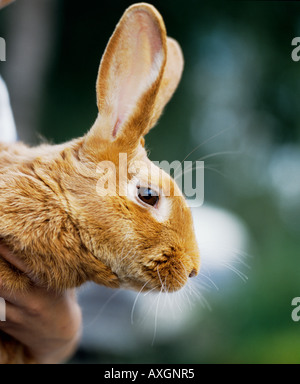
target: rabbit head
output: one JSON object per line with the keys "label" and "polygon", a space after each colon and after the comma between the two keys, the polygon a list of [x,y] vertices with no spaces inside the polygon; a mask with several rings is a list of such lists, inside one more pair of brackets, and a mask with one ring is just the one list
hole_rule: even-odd
{"label": "rabbit head", "polygon": [[[110,268],[121,287],[135,289],[176,291],[185,285],[187,279],[197,274],[199,270],[199,251],[194,232],[191,212],[181,192],[172,178],[149,161],[144,145],[144,137],[156,123],[164,107],[173,94],[180,80],[183,68],[183,56],[178,43],[167,37],[165,27],[161,16],[153,6],[142,3],[132,6],[125,12],[109,42],[101,62],[97,83],[97,101],[99,113],[96,121],[89,133],[82,139],[78,156],[81,165],[77,167],[77,177],[70,177],[67,183],[68,198],[74,214],[79,220],[81,236],[86,246],[101,263]],[[95,282],[110,286],[110,282],[100,274],[92,278]]]}

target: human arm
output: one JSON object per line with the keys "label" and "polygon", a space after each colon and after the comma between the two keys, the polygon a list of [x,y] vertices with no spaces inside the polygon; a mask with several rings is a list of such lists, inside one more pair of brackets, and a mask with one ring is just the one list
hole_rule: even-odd
{"label": "human arm", "polygon": [[[49,364],[59,363],[68,359],[74,352],[80,339],[82,318],[81,317],[81,311],[77,303],[75,290],[69,290],[62,293],[57,293],[40,287],[33,283],[29,291],[25,293],[21,292],[7,292],[2,285],[0,272],[0,297],[4,298],[6,302],[6,322],[0,322],[0,330],[12,336],[27,347],[37,362]],[[2,244],[0,244],[0,255],[10,263],[26,274],[26,267]]]}

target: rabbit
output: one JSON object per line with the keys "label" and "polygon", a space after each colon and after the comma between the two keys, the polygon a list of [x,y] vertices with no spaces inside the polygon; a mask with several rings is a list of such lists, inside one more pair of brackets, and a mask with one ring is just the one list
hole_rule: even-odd
{"label": "rabbit", "polygon": [[[178,43],[167,36],[163,18],[151,4],[140,3],[131,6],[126,10],[109,41],[101,61],[96,87],[98,115],[94,125],[84,137],[59,145],[41,145],[35,148],[30,148],[22,143],[8,144],[0,143],[0,237],[27,266],[28,274],[22,274],[0,258],[0,275],[5,288],[13,292],[19,290],[26,292],[31,280],[36,281],[42,286],[59,291],[80,286],[88,280],[112,288],[124,288],[136,290],[152,290],[173,292],[182,288],[190,278],[198,274],[200,267],[200,254],[194,230],[191,212],[179,188],[168,174],[163,172],[148,159],[144,137],[157,122],[163,110],[178,86],[184,66],[183,54]],[[26,348],[2,334],[0,340],[0,362],[5,363],[35,363]],[[113,164],[116,169],[118,193],[102,194],[99,184],[99,167],[103,162]],[[145,164],[150,171],[151,185],[146,171],[129,172],[135,162]],[[127,161],[124,180],[119,177],[124,164],[119,154],[126,155]],[[121,189],[129,192],[121,195]]]}

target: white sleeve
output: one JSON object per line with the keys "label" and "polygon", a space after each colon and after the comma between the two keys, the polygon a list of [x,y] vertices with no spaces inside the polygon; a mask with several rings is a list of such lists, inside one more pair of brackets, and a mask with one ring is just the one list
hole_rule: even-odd
{"label": "white sleeve", "polygon": [[3,80],[0,75],[0,141],[8,143],[15,142],[17,139],[17,135],[16,128],[11,107],[7,88]]}

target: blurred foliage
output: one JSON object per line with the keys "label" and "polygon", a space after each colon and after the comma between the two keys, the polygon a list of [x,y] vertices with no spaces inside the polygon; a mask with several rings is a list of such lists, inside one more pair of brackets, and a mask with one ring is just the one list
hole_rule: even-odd
{"label": "blurred foliage", "polygon": [[[251,269],[244,271],[250,279],[247,283],[240,282],[233,274],[231,283],[220,282],[220,292],[212,291],[206,294],[213,311],[198,307],[190,326],[172,342],[158,343],[133,353],[109,355],[99,349],[99,353],[79,352],[74,361],[78,362],[199,363],[300,363],[300,325],[291,321],[291,299],[300,295],[300,215],[298,194],[294,206],[289,195],[282,195],[280,179],[296,183],[300,163],[295,164],[296,172],[289,174],[291,168],[283,169],[277,178],[272,174],[278,151],[282,148],[292,148],[299,152],[300,140],[300,127],[298,113],[300,102],[300,64],[291,60],[291,40],[300,34],[300,2],[278,1],[231,1],[161,0],[152,2],[163,15],[169,35],[177,39],[183,48],[186,64],[183,81],[156,129],[146,137],[152,160],[182,160],[198,146],[200,147],[188,159],[192,160],[222,152],[232,152],[227,155],[213,157],[207,161],[206,182],[206,201],[232,210],[246,223],[252,241],[247,262]],[[43,116],[40,125],[40,133],[56,143],[85,134],[96,118],[95,85],[99,61],[115,25],[130,1],[113,0],[108,2],[90,1],[86,7],[77,0],[59,1],[56,20],[55,53],[51,62],[45,91]]]}

